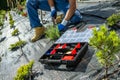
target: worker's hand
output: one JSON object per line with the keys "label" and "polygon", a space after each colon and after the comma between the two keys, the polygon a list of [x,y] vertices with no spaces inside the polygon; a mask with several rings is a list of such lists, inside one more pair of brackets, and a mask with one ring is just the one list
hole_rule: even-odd
{"label": "worker's hand", "polygon": [[58,29],[59,31],[63,31],[63,32],[67,30],[68,28],[69,27],[62,25],[64,24],[58,24]]}
{"label": "worker's hand", "polygon": [[58,30],[60,31],[64,30],[65,26],[62,24],[58,24]]}
{"label": "worker's hand", "polygon": [[58,26],[58,30],[61,31],[65,31],[69,28],[67,27],[68,21],[64,19],[63,20],[60,25],[59,23]]}
{"label": "worker's hand", "polygon": [[58,12],[54,9],[52,10],[51,11],[51,17],[55,19],[56,19],[57,13]]}

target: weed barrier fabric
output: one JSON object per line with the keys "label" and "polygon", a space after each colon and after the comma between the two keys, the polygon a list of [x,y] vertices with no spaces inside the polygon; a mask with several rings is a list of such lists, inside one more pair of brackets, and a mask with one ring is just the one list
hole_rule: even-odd
{"label": "weed barrier fabric", "polygon": [[[28,42],[30,37],[31,39],[33,32],[30,27],[28,18],[26,18],[16,14],[14,17],[15,21],[15,25],[20,31],[19,37],[23,40],[26,40],[27,42],[28,43],[24,46],[23,50],[27,57],[23,56],[18,60],[17,60],[21,53],[19,49],[16,51],[11,51],[8,49],[10,42],[18,41],[19,40],[15,37],[12,37],[11,35],[12,29],[9,28],[9,22],[5,22],[6,27],[5,27],[0,31],[3,33],[2,36],[6,36],[6,39],[0,43],[0,55],[4,55],[2,56],[2,60],[0,63],[0,80],[13,80],[13,78],[16,74],[17,69],[22,65],[28,63],[26,59],[26,57],[30,60],[35,60],[35,63],[33,69],[37,71],[38,75],[34,76],[36,80],[42,80],[40,79],[47,80],[96,80],[96,74],[97,76],[100,75],[102,73],[100,69],[101,69],[101,66],[99,65],[95,56],[93,48],[92,49],[89,45],[89,48],[84,58],[77,66],[74,71],[70,71],[66,70],[63,69],[64,66],[60,66],[61,68],[62,69],[58,70],[57,71],[56,66],[48,66],[47,65],[48,69],[46,69],[43,67],[45,66],[38,62],[38,61],[40,57],[41,56],[46,52],[53,43],[53,42],[46,39],[45,38],[41,39],[35,43]],[[94,6],[89,4],[90,6],[83,5],[83,3],[79,4],[79,6],[83,6],[84,10],[79,8],[82,8],[81,7],[77,7],[80,9],[81,12],[85,12],[85,11],[92,14],[98,14],[103,16],[108,17],[108,13],[112,14],[113,13],[118,11],[119,9],[114,7],[110,7],[112,5],[106,4],[102,4]],[[98,18],[97,18],[93,16],[89,16],[83,15],[84,20],[88,21],[87,22],[87,24],[92,24],[96,25],[101,24],[105,22],[105,20]],[[99,9],[98,8],[104,5],[105,6],[110,6],[108,7],[102,7],[100,11]],[[120,76],[116,76],[118,80],[119,80]],[[116,78],[116,77],[112,77],[114,78],[110,78],[111,80]],[[95,8],[97,8],[98,10],[96,12]],[[120,31],[118,31],[116,32],[120,33]],[[38,73],[43,73],[41,74]],[[104,15],[103,13],[104,11]],[[113,11],[110,11],[111,10]]]}

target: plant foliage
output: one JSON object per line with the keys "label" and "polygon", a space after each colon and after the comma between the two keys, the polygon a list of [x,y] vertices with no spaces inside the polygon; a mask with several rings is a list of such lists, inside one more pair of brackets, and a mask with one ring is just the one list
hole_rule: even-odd
{"label": "plant foliage", "polygon": [[0,10],[0,14],[5,16],[6,12],[5,10]]}
{"label": "plant foliage", "polygon": [[12,33],[11,32],[12,36],[17,36],[19,33],[18,27],[17,29],[15,29]]}
{"label": "plant foliage", "polygon": [[58,28],[55,26],[51,26],[53,25],[49,26],[45,32],[47,38],[52,39],[50,40],[54,40],[60,37],[60,34]]}
{"label": "plant foliage", "polygon": [[10,44],[10,45],[9,49],[12,50],[20,48],[18,47],[23,47],[26,43],[26,41],[23,41],[21,40],[13,44]]}
{"label": "plant foliage", "polygon": [[99,63],[104,67],[105,71],[105,75],[104,79],[106,80],[110,80],[108,78],[108,71],[111,65],[112,66],[116,60],[115,58],[115,54],[117,54],[120,50],[120,39],[115,31],[110,31],[110,33],[106,27],[106,25],[101,25],[99,30],[98,31],[95,27],[93,30],[93,36],[94,37],[90,38],[90,45],[94,47],[95,49],[96,47],[96,56],[98,60]]}
{"label": "plant foliage", "polygon": [[119,20],[120,22],[120,13],[115,13],[117,14],[112,14],[111,16],[107,18],[107,24],[110,26],[114,26]]}
{"label": "plant foliage", "polygon": [[100,62],[105,68],[105,66],[109,67],[115,60],[115,54],[119,52],[120,50],[120,39],[115,31],[110,31],[110,33],[106,27],[106,25],[101,25],[99,30],[98,31],[95,27],[93,30],[93,36],[90,40],[90,45],[94,47],[95,49],[96,47],[97,53],[96,51],[96,56],[98,60],[99,64]]}
{"label": "plant foliage", "polygon": [[0,10],[0,25],[2,29],[3,23],[4,25],[4,20],[6,12],[5,10]]}
{"label": "plant foliage", "polygon": [[22,66],[17,70],[17,74],[14,78],[14,80],[29,80],[29,77],[31,77],[33,64],[34,64],[34,61],[30,61],[29,63]]}
{"label": "plant foliage", "polygon": [[14,20],[10,20],[9,25],[10,23],[10,28],[13,28],[14,26]]}
{"label": "plant foliage", "polygon": [[13,28],[14,26],[14,21],[11,14],[10,13],[9,11],[9,20],[10,28]]}
{"label": "plant foliage", "polygon": [[9,20],[13,20],[12,16],[9,11]]}

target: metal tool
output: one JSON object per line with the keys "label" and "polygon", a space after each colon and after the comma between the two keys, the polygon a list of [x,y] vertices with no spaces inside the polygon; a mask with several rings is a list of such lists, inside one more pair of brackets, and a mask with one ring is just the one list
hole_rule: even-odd
{"label": "metal tool", "polygon": [[53,26],[55,27],[56,23],[55,22],[55,18],[52,17]]}

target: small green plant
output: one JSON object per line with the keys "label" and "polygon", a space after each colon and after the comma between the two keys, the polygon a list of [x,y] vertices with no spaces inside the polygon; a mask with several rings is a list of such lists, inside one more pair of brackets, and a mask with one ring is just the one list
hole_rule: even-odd
{"label": "small green plant", "polygon": [[111,16],[107,18],[107,24],[110,26],[114,26],[119,20],[120,22],[120,13],[115,13],[117,14],[112,14]]}
{"label": "small green plant", "polygon": [[9,21],[13,20],[12,16],[9,11]]}
{"label": "small green plant", "polygon": [[22,5],[25,9],[26,4],[26,0],[22,0],[24,1],[21,1],[20,5],[21,3],[21,7]]}
{"label": "small green plant", "polygon": [[23,41],[21,40],[13,44],[10,44],[9,50],[10,49],[11,50],[15,50],[19,48],[24,46],[26,43],[26,41]]}
{"label": "small green plant", "polygon": [[0,10],[0,14],[5,15],[6,13],[6,11],[4,10]]}
{"label": "small green plant", "polygon": [[2,29],[4,24],[4,15],[0,13],[0,29]]}
{"label": "small green plant", "polygon": [[17,70],[17,74],[14,78],[14,80],[32,80],[30,78],[32,77],[33,71],[32,73],[32,69],[34,62],[35,61],[30,61],[29,63],[22,66]]}
{"label": "small green plant", "polygon": [[3,21],[4,20],[6,12],[5,10],[0,10],[0,15],[2,15],[2,17],[0,17]]}
{"label": "small green plant", "polygon": [[17,29],[15,29],[12,33],[11,32],[12,36],[17,36],[19,33],[18,27]]}
{"label": "small green plant", "polygon": [[10,28],[14,28],[14,23],[15,21],[13,19],[11,14],[10,13],[9,11],[9,20]]}
{"label": "small green plant", "polygon": [[60,34],[58,28],[55,26],[51,26],[53,25],[49,26],[45,32],[47,38],[51,38],[49,39],[54,40],[60,37]]}
{"label": "small green plant", "polygon": [[10,20],[9,25],[10,23],[10,28],[13,28],[14,26],[14,20]]}
{"label": "small green plant", "polygon": [[114,61],[116,60],[115,55],[116,54],[120,51],[120,39],[115,31],[110,31],[110,33],[106,27],[106,25],[101,25],[99,30],[98,31],[95,27],[93,30],[93,36],[94,37],[90,38],[90,45],[93,46],[96,50],[96,56],[97,58],[99,63],[105,68],[106,74],[105,73],[107,79],[108,70],[111,65],[113,65]]}

